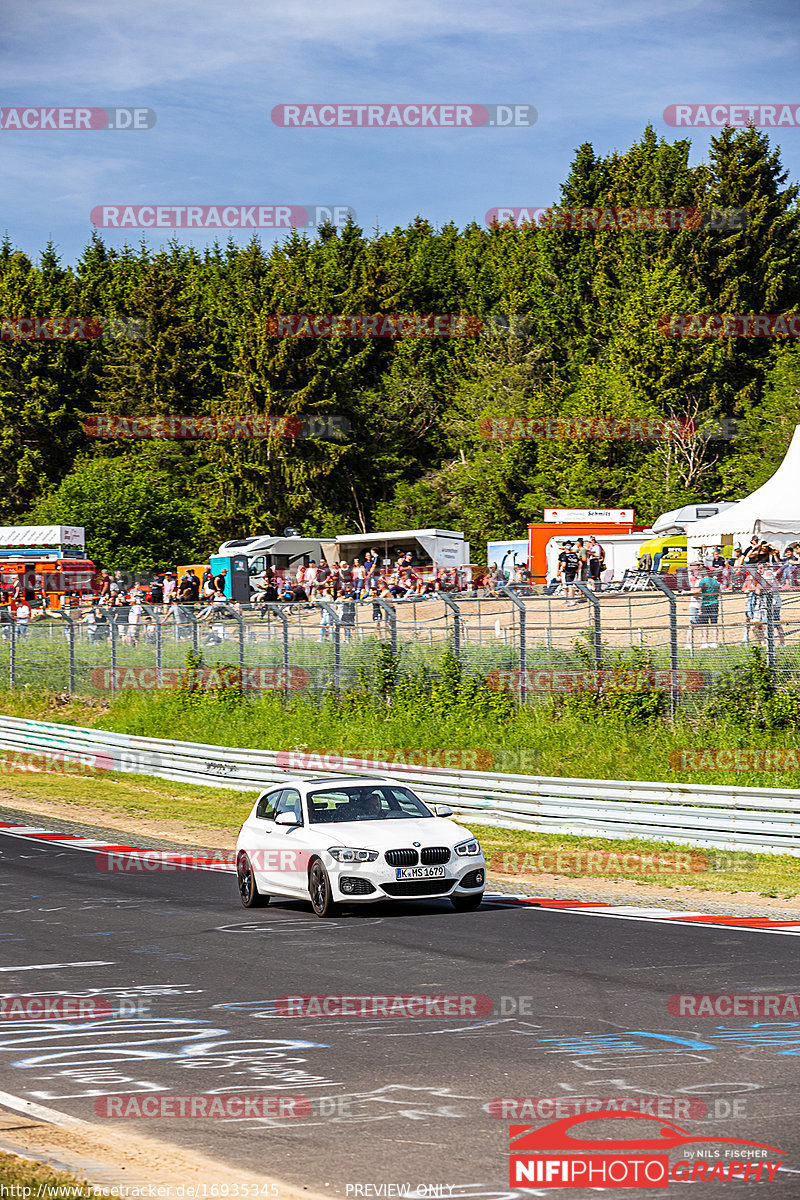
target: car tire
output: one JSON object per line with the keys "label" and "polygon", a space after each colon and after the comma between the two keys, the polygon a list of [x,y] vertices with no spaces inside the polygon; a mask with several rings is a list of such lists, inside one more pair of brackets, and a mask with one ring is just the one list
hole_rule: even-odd
{"label": "car tire", "polygon": [[329,877],[321,861],[317,859],[312,862],[309,873],[309,895],[314,913],[317,917],[324,918],[332,916],[336,911],[336,905],[332,898],[332,891]]}
{"label": "car tire", "polygon": [[257,887],[251,863],[246,853],[240,852],[237,858],[236,868],[237,872],[237,881],[241,905],[246,908],[262,907],[268,905],[270,897],[260,893]]}
{"label": "car tire", "polygon": [[458,911],[472,911],[477,909],[482,902],[484,893],[481,892],[477,894],[460,896],[456,895],[451,896],[451,902],[454,908]]}

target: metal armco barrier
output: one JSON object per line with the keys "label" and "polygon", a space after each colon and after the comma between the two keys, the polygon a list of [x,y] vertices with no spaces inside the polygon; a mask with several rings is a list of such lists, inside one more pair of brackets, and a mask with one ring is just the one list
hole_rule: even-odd
{"label": "metal armco barrier", "polygon": [[[722,849],[800,855],[800,791],[666,783],[553,778],[467,771],[455,773],[443,768],[392,768],[384,772],[409,784],[427,802],[449,804],[459,818],[469,822],[531,832],[626,838],[634,837]],[[0,749],[25,754],[53,756],[52,768],[77,773],[79,765],[151,776],[205,786],[212,782],[233,790],[255,791],[303,776],[333,774],[384,774],[355,759],[338,759],[326,768],[307,761],[311,754],[228,747],[124,735],[114,732],[0,716]],[[282,765],[288,757],[295,766]],[[7,772],[23,769],[19,764]]]}

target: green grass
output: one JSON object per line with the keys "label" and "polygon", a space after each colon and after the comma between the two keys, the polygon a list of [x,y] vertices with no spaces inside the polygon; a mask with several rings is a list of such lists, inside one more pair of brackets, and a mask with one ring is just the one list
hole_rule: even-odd
{"label": "green grass", "polygon": [[[94,1195],[85,1181],[81,1181],[69,1174],[55,1171],[46,1166],[0,1151],[0,1183],[5,1187],[14,1187],[16,1192],[4,1194],[19,1197],[36,1197],[40,1200],[65,1200],[69,1198],[90,1197]],[[18,1190],[24,1188],[29,1189],[28,1193]]]}

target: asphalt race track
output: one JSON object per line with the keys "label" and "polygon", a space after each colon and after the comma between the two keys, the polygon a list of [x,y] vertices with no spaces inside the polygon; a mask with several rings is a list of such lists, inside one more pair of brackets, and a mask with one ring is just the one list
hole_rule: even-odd
{"label": "asphalt race track", "polygon": [[[435,1195],[472,1196],[552,1195],[551,1189],[517,1192],[509,1188],[509,1120],[541,1126],[557,1116],[546,1106],[506,1116],[490,1103],[501,1098],[626,1097],[646,1105],[652,1096],[673,1097],[673,1122],[697,1136],[742,1138],[782,1148],[785,1165],[772,1183],[701,1182],[696,1196],[732,1196],[763,1187],[771,1197],[800,1196],[800,1132],[798,1090],[800,1017],[676,1016],[667,1007],[677,993],[799,993],[798,938],[760,931],[665,925],[487,902],[477,913],[457,913],[442,901],[351,911],[320,922],[306,905],[282,901],[252,912],[241,909],[233,877],[211,872],[108,873],[97,868],[94,854],[0,834],[0,995],[65,994],[125,1000],[129,1013],[102,1020],[0,1021],[0,1091],[106,1126],[94,1107],[97,1096],[235,1094],[309,1097],[311,1112],[294,1118],[128,1119],[126,1126],[296,1185],[344,1196],[381,1196],[380,1185],[445,1186]],[[489,996],[494,1011],[484,1016],[291,1016],[277,1000],[284,996]]]}

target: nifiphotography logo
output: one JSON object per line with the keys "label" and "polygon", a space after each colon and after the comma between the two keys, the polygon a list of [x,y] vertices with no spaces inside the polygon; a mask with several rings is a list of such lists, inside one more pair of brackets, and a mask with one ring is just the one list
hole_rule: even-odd
{"label": "nifiphotography logo", "polygon": [[[541,1127],[510,1124],[510,1186],[519,1189],[562,1188],[666,1188],[672,1182],[773,1182],[785,1153],[774,1146],[737,1138],[696,1136],[679,1126],[641,1113],[606,1110],[572,1116]],[[635,1121],[630,1138],[598,1139],[596,1121]]]}

